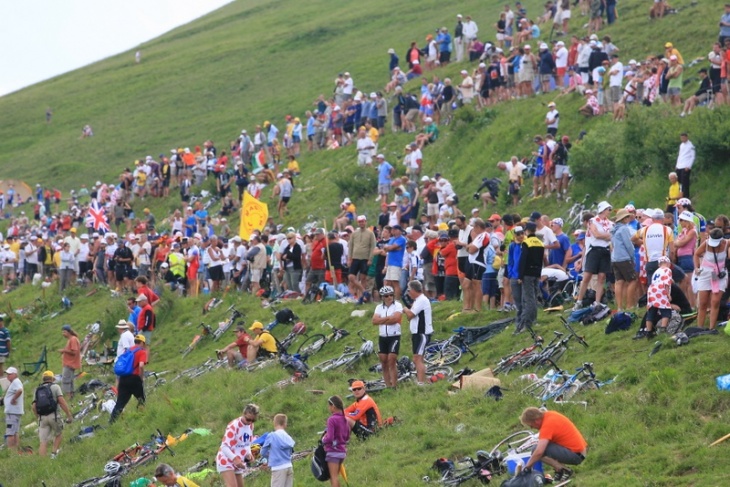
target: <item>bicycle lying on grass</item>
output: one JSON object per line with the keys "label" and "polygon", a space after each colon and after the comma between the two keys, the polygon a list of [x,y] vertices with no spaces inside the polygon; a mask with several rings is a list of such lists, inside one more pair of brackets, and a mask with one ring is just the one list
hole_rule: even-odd
{"label": "bicycle lying on grass", "polygon": [[447,339],[431,342],[426,347],[424,355],[424,361],[430,365],[450,365],[459,361],[464,352],[468,352],[472,356],[471,361],[478,357],[470,348],[465,337],[465,332],[463,328],[458,328],[452,331],[456,332]]}
{"label": "bicycle lying on grass", "polygon": [[348,331],[343,329],[337,328],[326,320],[321,323],[322,328],[326,326],[332,330],[328,335],[320,334],[315,334],[308,337],[298,348],[297,353],[304,362],[310,357],[320,351],[325,345],[331,341],[337,341],[349,335]]}
{"label": "bicycle lying on grass", "polygon": [[196,348],[200,341],[213,334],[211,327],[203,323],[199,325],[202,329],[202,333],[196,334],[191,343],[184,349],[180,352],[183,358],[185,357]]}
{"label": "bicycle lying on grass", "polygon": [[231,305],[225,312],[232,312],[230,317],[227,321],[220,322],[217,329],[213,331],[213,340],[215,341],[219,340],[228,329],[238,320],[243,317],[243,314],[234,307],[236,305]]}
{"label": "bicycle lying on grass", "polygon": [[[571,374],[561,369],[552,361],[548,361],[553,367],[552,373],[548,374],[542,378],[538,379],[523,389],[522,393],[537,398],[544,404],[550,401],[560,404],[567,403],[576,395],[586,391],[599,389],[614,382],[617,378],[610,379],[606,381],[599,381],[594,372],[592,363],[585,363],[580,367],[576,368],[575,373]],[[587,403],[583,401],[578,402],[587,407]]]}
{"label": "bicycle lying on grass", "polygon": [[367,339],[362,335],[362,331],[358,331],[357,335],[360,337],[363,343],[358,351],[355,351],[353,347],[345,347],[344,351],[339,357],[328,360],[314,366],[310,369],[324,372],[338,368],[343,367],[346,369],[350,369],[360,360],[370,355],[374,352],[374,346],[372,341]]}

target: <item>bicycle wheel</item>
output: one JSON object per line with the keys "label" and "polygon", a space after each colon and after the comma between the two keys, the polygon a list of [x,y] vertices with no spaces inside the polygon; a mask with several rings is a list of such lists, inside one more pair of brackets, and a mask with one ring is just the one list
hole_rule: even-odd
{"label": "bicycle wheel", "polygon": [[501,447],[506,446],[510,449],[515,445],[524,443],[529,440],[534,436],[533,432],[528,430],[524,430],[512,434],[506,437],[496,444],[494,448],[490,452],[490,456],[493,456],[495,452],[500,450]]}
{"label": "bicycle wheel", "polygon": [[370,381],[366,382],[366,391],[368,394],[381,391],[387,388],[384,380],[380,379],[382,380]]}
{"label": "bicycle wheel", "polygon": [[297,352],[300,356],[304,357],[308,357],[318,352],[323,347],[327,340],[323,334],[314,334],[309,337],[298,347]]}
{"label": "bicycle wheel", "polygon": [[461,357],[462,351],[458,347],[453,344],[448,344],[444,346],[443,343],[437,343],[432,345],[427,346],[424,355],[424,360],[427,364],[434,365],[450,365],[458,362]]}

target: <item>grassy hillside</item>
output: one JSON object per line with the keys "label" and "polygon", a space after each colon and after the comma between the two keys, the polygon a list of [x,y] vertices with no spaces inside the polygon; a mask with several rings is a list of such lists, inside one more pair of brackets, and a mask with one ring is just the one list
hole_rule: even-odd
{"label": "grassy hillside", "polygon": [[[253,0],[233,4],[143,46],[144,62],[136,66],[128,52],[0,99],[0,141],[0,178],[13,177],[69,190],[99,180],[110,181],[136,158],[213,139],[221,149],[242,129],[268,119],[281,127],[285,113],[301,114],[320,93],[328,93],[337,72],[349,70],[362,91],[380,89],[387,79],[387,48],[393,47],[402,55],[410,40],[419,40],[441,24],[453,29],[455,6],[433,0],[395,3],[377,0],[360,5],[324,0],[302,2]],[[592,447],[587,462],[578,469],[577,485],[719,486],[728,482],[727,446],[707,448],[708,443],[725,434],[730,396],[715,389],[713,377],[729,372],[726,336],[702,338],[681,349],[667,341],[659,354],[648,359],[649,343],[631,341],[629,334],[605,336],[601,324],[584,329],[591,346],[587,351],[572,349],[560,365],[571,367],[592,360],[601,379],[618,375],[618,382],[605,392],[587,396],[588,408],[568,404],[561,407],[581,428]],[[581,100],[560,98],[562,129],[575,138],[581,129],[589,132],[585,145],[575,152],[575,165],[584,178],[574,189],[575,194],[591,193],[599,199],[627,168],[636,173],[613,203],[634,200],[638,206],[662,206],[665,189],[664,172],[672,163],[678,131],[689,130],[699,151],[696,187],[698,208],[709,216],[721,211],[727,198],[719,166],[728,156],[727,110],[680,119],[665,106],[630,114],[628,123],[616,125],[604,119],[585,122],[576,112]],[[435,458],[464,456],[491,446],[518,426],[519,411],[535,402],[518,393],[522,387],[515,372],[505,379],[506,398],[498,404],[474,392],[448,396],[446,383],[424,388],[407,386],[376,398],[384,414],[400,416],[402,423],[365,443],[353,442],[347,463],[352,485],[418,485]],[[213,460],[224,426],[257,390],[288,375],[281,369],[270,369],[256,375],[220,370],[200,379],[164,386],[153,393],[144,412],[135,412],[132,401],[120,422],[83,443],[65,446],[58,462],[0,453],[0,481],[9,486],[63,486],[100,473],[107,458],[158,428],[178,434],[188,427],[210,427],[213,436],[191,438],[176,448],[176,458],[162,457],[181,470],[203,458]],[[481,177],[496,175],[495,162],[532,151],[532,137],[540,132],[549,96],[502,104],[485,114],[464,113],[425,155],[425,172],[442,171],[467,200]],[[706,54],[715,35],[719,5],[680,3],[681,13],[658,22],[647,22],[644,1],[621,2],[621,22],[607,30],[628,60],[660,52],[665,41],[672,40],[687,60]],[[204,299],[169,299],[155,336],[151,369],[177,371],[210,358],[216,345],[205,342],[184,361],[177,354],[192,338],[200,321],[213,324],[225,318],[223,310],[233,302],[246,312],[246,321],[271,321],[271,314],[248,297],[228,296],[225,304],[204,318],[200,312]],[[302,449],[313,445],[325,422],[327,394],[346,394],[347,377],[371,377],[364,365],[353,373],[320,374],[280,392],[270,391],[257,398],[264,412],[256,431],[266,431],[275,412],[286,412],[290,418],[290,431]],[[115,335],[113,324],[125,315],[123,303],[102,291],[87,299],[82,291],[72,291],[73,310],[52,320],[12,315],[16,363],[34,360],[45,343],[51,351],[61,347],[60,325],[69,322],[77,329],[101,319],[107,337]],[[311,218],[330,221],[343,194],[335,181],[347,184],[356,158],[352,149],[302,156],[302,173],[286,224],[298,226]],[[350,319],[351,306],[326,303],[307,307],[291,305],[313,331],[324,318],[374,338],[377,333],[366,318]],[[477,369],[495,364],[499,357],[530,343],[527,336],[512,337],[509,331],[475,349],[479,358],[462,364]],[[443,302],[435,308],[437,336],[446,336],[454,326],[479,326],[499,317],[495,312],[445,321],[459,306]],[[459,3],[459,13],[471,14],[488,35],[501,7],[471,0]],[[36,289],[23,289],[0,298],[2,312],[30,306],[38,296]],[[380,146],[389,159],[396,162],[410,136],[386,134]],[[372,216],[375,212],[375,185],[359,192],[358,207]],[[520,206],[521,213],[537,208],[554,215],[566,211],[553,201]],[[295,466],[297,485],[315,485],[305,461]],[[355,334],[344,342],[327,346],[321,359],[338,354],[344,345],[358,345]],[[539,331],[546,335],[561,327],[554,318],[540,315]],[[159,218],[179,204],[173,198],[150,205]],[[79,141],[80,129],[90,122],[96,137]],[[42,301],[55,310],[60,297],[50,290]],[[438,75],[456,77],[459,65],[441,69]],[[525,2],[531,17],[539,11],[541,1]],[[54,108],[53,123],[45,125],[45,107]],[[255,486],[269,485],[265,475],[246,483]],[[35,435],[26,432],[22,443],[37,446]],[[50,366],[59,373],[60,359],[52,352]],[[583,19],[575,14],[572,28],[579,28]],[[278,327],[274,332],[280,339],[288,330]],[[309,390],[324,390],[324,396],[312,395]],[[633,143],[641,157],[632,157]]]}

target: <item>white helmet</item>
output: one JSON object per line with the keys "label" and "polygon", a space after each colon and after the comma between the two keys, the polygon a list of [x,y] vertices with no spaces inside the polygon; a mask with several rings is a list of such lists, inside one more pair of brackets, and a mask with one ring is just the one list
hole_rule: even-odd
{"label": "white helmet", "polygon": [[367,341],[363,343],[361,347],[360,352],[365,355],[369,355],[373,353],[374,351],[374,346],[372,341],[368,340]]}
{"label": "white helmet", "polygon": [[381,296],[386,295],[393,295],[394,293],[394,289],[390,286],[384,286],[380,288],[379,293]]}
{"label": "white helmet", "polygon": [[122,467],[120,463],[115,461],[110,461],[104,466],[104,470],[107,475],[114,475],[120,472],[120,471]]}
{"label": "white helmet", "polygon": [[90,332],[93,334],[98,334],[100,331],[100,325],[97,321],[89,326]]}

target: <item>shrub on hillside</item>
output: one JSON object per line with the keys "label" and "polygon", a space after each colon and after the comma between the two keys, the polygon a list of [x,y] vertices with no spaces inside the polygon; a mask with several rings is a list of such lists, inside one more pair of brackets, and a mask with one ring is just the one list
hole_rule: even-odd
{"label": "shrub on hillside", "polygon": [[351,171],[339,171],[337,175],[334,179],[334,182],[339,189],[342,197],[348,197],[354,200],[377,192],[377,172],[371,168],[359,167],[355,170]]}

